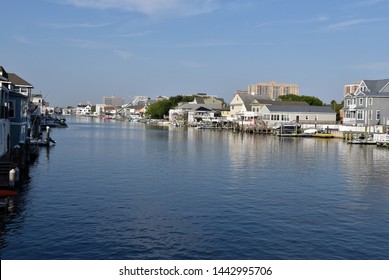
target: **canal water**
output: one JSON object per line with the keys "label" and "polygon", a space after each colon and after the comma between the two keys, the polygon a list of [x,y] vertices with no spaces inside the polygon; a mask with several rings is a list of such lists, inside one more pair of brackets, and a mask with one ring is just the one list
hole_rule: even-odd
{"label": "canal water", "polygon": [[154,126],[132,123],[73,118],[68,120],[69,127],[65,129],[52,129],[52,137],[58,143],[50,149],[42,148],[39,157],[29,170],[30,180],[24,184],[11,212],[0,214],[0,259],[117,259],[241,259],[389,259],[389,175],[388,168],[389,150],[372,146],[349,145],[340,139],[308,139],[280,138],[270,135],[235,134],[231,132]]}

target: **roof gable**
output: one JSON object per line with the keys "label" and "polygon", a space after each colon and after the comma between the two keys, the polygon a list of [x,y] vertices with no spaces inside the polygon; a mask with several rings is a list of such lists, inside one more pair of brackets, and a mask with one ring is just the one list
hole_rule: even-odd
{"label": "roof gable", "polygon": [[8,80],[8,74],[2,66],[0,66],[0,76],[4,78],[4,80]]}
{"label": "roof gable", "polygon": [[196,111],[211,111],[211,110],[202,106],[201,106],[197,108]]}
{"label": "roof gable", "polygon": [[364,97],[366,94],[364,92],[360,91],[356,93],[355,96],[363,95]]}
{"label": "roof gable", "polygon": [[380,94],[381,92],[384,93],[382,92],[388,93],[389,91],[389,80],[388,83],[380,90]]}
{"label": "roof gable", "polygon": [[388,85],[389,81],[389,79],[382,79],[380,80],[363,80],[363,82],[366,86],[369,92],[380,92]]}
{"label": "roof gable", "polygon": [[10,82],[14,85],[16,86],[33,87],[32,85],[14,73],[8,73],[8,77]]}

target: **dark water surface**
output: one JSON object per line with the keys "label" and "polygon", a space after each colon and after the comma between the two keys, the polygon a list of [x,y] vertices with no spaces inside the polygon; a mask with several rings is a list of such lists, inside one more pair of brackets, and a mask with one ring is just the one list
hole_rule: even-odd
{"label": "dark water surface", "polygon": [[389,259],[389,149],[381,149],[374,146],[353,146],[336,139],[290,139],[271,136],[234,134],[230,132],[149,126],[135,123],[113,122],[76,118],[68,120],[68,129],[53,129],[52,136],[58,143],[48,153],[44,147],[38,159],[30,168],[30,181],[23,186],[21,194],[15,201],[13,213],[1,214],[0,259],[283,259]]}

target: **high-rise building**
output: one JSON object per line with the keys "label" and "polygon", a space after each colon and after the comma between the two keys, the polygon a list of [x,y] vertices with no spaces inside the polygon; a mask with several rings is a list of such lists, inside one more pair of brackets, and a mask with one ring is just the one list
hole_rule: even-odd
{"label": "high-rise building", "polygon": [[355,82],[354,84],[346,85],[344,87],[344,96],[345,96],[349,94],[354,94],[357,89],[361,83],[362,82]]}
{"label": "high-rise building", "polygon": [[272,99],[277,99],[279,96],[291,94],[295,95],[299,95],[299,88],[297,84],[292,84],[278,83],[274,81],[269,81],[271,82],[261,82],[257,84],[248,86],[248,94],[255,95],[264,95],[269,97]]}
{"label": "high-rise building", "polygon": [[121,98],[113,96],[111,97],[104,97],[103,100],[103,104],[108,105],[114,106],[117,107],[121,106],[125,104],[125,99],[123,98]]}

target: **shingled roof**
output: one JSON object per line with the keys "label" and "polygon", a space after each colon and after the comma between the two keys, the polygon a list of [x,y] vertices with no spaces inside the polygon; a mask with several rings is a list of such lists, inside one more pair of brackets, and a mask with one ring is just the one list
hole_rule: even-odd
{"label": "shingled roof", "polygon": [[[380,80],[363,80],[363,81],[367,87],[370,93],[389,92],[389,79],[382,79]],[[364,93],[366,93],[365,91]]]}
{"label": "shingled roof", "polygon": [[34,87],[31,84],[20,77],[17,74],[13,73],[8,73],[8,78],[11,83],[16,86],[30,87]]}
{"label": "shingled roof", "polygon": [[304,106],[296,105],[298,106],[290,105],[270,105],[272,106],[267,106],[270,112],[308,112],[327,113],[334,113],[333,109],[329,106]]}

